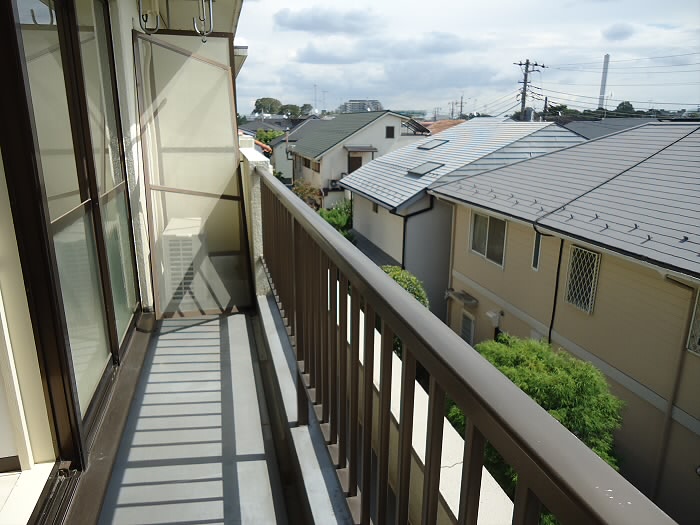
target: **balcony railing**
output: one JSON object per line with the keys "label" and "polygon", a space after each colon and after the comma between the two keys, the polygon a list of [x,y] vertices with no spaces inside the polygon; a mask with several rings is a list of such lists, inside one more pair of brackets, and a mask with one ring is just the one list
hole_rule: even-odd
{"label": "balcony railing", "polygon": [[[422,483],[422,499],[419,516],[411,516],[412,522],[436,523],[441,496],[439,487],[446,395],[460,407],[467,418],[458,509],[452,517],[459,523],[477,524],[485,444],[489,442],[518,473],[512,520],[515,524],[537,524],[544,507],[562,523],[610,523],[651,524],[672,523],[671,519],[427,310],[265,170],[256,169],[260,178],[264,260],[276,299],[293,342],[299,364],[297,390],[299,424],[306,424],[307,404],[311,400],[321,421],[327,428],[326,440],[350,500],[357,504],[360,523],[370,523],[370,494],[376,490],[376,523],[387,524],[387,516],[396,515],[396,523],[408,524],[410,483]],[[410,480],[417,471],[411,470],[416,367],[419,363],[429,374],[428,405],[423,480]],[[397,418],[392,422],[392,358],[394,335],[403,342],[400,387]],[[398,428],[398,451],[390,448],[391,424]],[[389,460],[397,469],[394,487],[389,486]],[[376,479],[370,477],[373,452],[376,456]],[[374,382],[375,350],[379,369],[378,385]],[[395,495],[396,509],[387,508],[394,500],[388,496],[390,487]],[[377,386],[379,402],[374,404]]]}

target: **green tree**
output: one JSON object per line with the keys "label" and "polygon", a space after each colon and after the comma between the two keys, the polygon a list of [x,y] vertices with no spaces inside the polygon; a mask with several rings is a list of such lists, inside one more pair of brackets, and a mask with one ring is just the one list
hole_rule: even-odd
{"label": "green tree", "polygon": [[[613,432],[620,427],[622,402],[612,394],[603,374],[591,364],[580,360],[562,351],[554,351],[549,343],[522,339],[502,333],[496,341],[488,341],[477,344],[475,349],[550,414],[617,471],[618,467],[613,450]],[[513,498],[518,474],[508,465],[494,448],[488,445],[485,454],[485,466],[508,494]],[[448,405],[448,420],[464,436],[465,422],[464,413],[451,401]],[[544,522],[553,522],[551,515]]]}
{"label": "green tree", "polygon": [[306,103],[301,106],[300,110],[300,114],[303,115],[309,115],[313,110],[313,108],[311,104]]}
{"label": "green tree", "polygon": [[247,122],[248,121],[246,116],[239,113],[236,114],[237,118],[237,124],[243,124]]}
{"label": "green tree", "polygon": [[271,130],[258,129],[256,133],[256,139],[266,144],[268,144],[273,140],[278,137],[284,135],[284,132],[279,131]]}
{"label": "green tree", "polygon": [[619,113],[623,113],[633,115],[635,112],[633,105],[628,101],[624,101],[619,103],[615,111],[615,112]]}
{"label": "green tree", "polygon": [[256,113],[260,113],[279,114],[282,104],[278,99],[268,97],[258,98],[255,102],[254,111]]}
{"label": "green tree", "polygon": [[279,113],[283,115],[287,115],[291,118],[295,118],[301,115],[301,109],[298,105],[290,104],[285,104],[280,107]]}

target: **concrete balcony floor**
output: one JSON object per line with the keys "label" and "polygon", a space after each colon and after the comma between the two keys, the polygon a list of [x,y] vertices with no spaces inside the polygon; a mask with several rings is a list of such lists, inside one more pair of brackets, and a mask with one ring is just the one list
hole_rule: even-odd
{"label": "concrete balcony floor", "polygon": [[243,313],[230,316],[163,320],[148,352],[115,463],[99,522],[103,524],[188,524],[288,523],[283,493],[269,425],[256,348],[253,342],[251,324]]}

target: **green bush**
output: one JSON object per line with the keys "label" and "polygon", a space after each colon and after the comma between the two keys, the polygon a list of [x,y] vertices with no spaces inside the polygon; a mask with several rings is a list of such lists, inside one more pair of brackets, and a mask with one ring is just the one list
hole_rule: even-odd
{"label": "green bush", "polygon": [[270,142],[276,138],[285,134],[285,133],[280,131],[270,130],[258,129],[256,133],[256,139],[264,143],[269,145]]}
{"label": "green bush", "polygon": [[[477,344],[475,349],[556,419],[617,471],[618,467],[613,448],[613,432],[620,427],[622,402],[612,394],[602,373],[588,362],[582,361],[562,351],[554,351],[548,343],[529,339],[522,339],[502,333],[496,341],[488,341]],[[494,448],[487,444],[484,462],[489,471],[509,495],[513,497],[517,480],[517,472],[508,465]],[[447,416],[454,428],[464,436],[465,416],[451,400],[448,404]],[[556,523],[550,514],[542,518],[542,523]]]}
{"label": "green bush", "polygon": [[318,212],[324,220],[330,224],[346,238],[351,241],[353,241],[354,237],[351,232],[352,226],[352,201],[345,199],[330,209],[319,209]]}
{"label": "green bush", "polygon": [[[427,294],[421,281],[411,273],[398,266],[389,265],[385,265],[380,268],[425,307],[428,308],[429,304]],[[393,346],[393,350],[400,358],[402,355],[402,341],[396,336],[394,336]],[[419,380],[425,379],[427,373],[419,363],[417,363]]]}

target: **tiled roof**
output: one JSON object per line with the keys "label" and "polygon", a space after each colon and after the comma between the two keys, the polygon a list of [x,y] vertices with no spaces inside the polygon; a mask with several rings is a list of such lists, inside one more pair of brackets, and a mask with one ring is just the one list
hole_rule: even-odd
{"label": "tiled roof", "polygon": [[[476,118],[469,121],[413,143],[381,157],[363,166],[341,181],[343,187],[366,196],[390,208],[409,205],[413,200],[422,196],[427,188],[442,178],[477,161],[510,162],[522,159],[522,155],[540,154],[585,140],[552,123],[520,122],[491,118]],[[503,160],[490,155],[527,137],[545,130],[549,130],[539,138],[533,138],[531,143],[523,149],[516,146],[506,152]],[[409,175],[409,171],[426,162],[435,162],[443,165],[421,177]],[[431,149],[423,149],[441,139],[447,142]],[[480,171],[494,167],[486,165],[478,170]]]}
{"label": "tiled roof", "polygon": [[314,159],[320,156],[325,152],[370,123],[389,113],[389,111],[382,111],[380,112],[369,112],[341,114],[330,120],[321,120],[319,125],[316,125],[297,142],[295,148],[295,153],[305,157]]}
{"label": "tiled roof", "polygon": [[597,121],[572,121],[563,126],[573,131],[588,139],[593,139],[642,125],[651,122],[658,122],[656,118],[641,117],[639,118],[609,118]]}
{"label": "tiled roof", "polygon": [[433,189],[435,194],[538,224],[569,236],[607,247],[613,250],[700,277],[700,124],[650,123],[533,159],[496,169]]}
{"label": "tiled roof", "polygon": [[[292,129],[289,133],[289,142],[295,142],[302,138],[304,135],[322,122],[320,119],[308,119],[303,121]],[[288,141],[286,135],[283,135],[274,139],[270,142],[270,146],[274,148],[279,143]]]}
{"label": "tiled roof", "polygon": [[446,130],[457,125],[461,124],[466,121],[462,119],[448,120],[443,120],[431,122],[427,121],[419,122],[425,127],[430,130],[431,134],[436,134]]}

